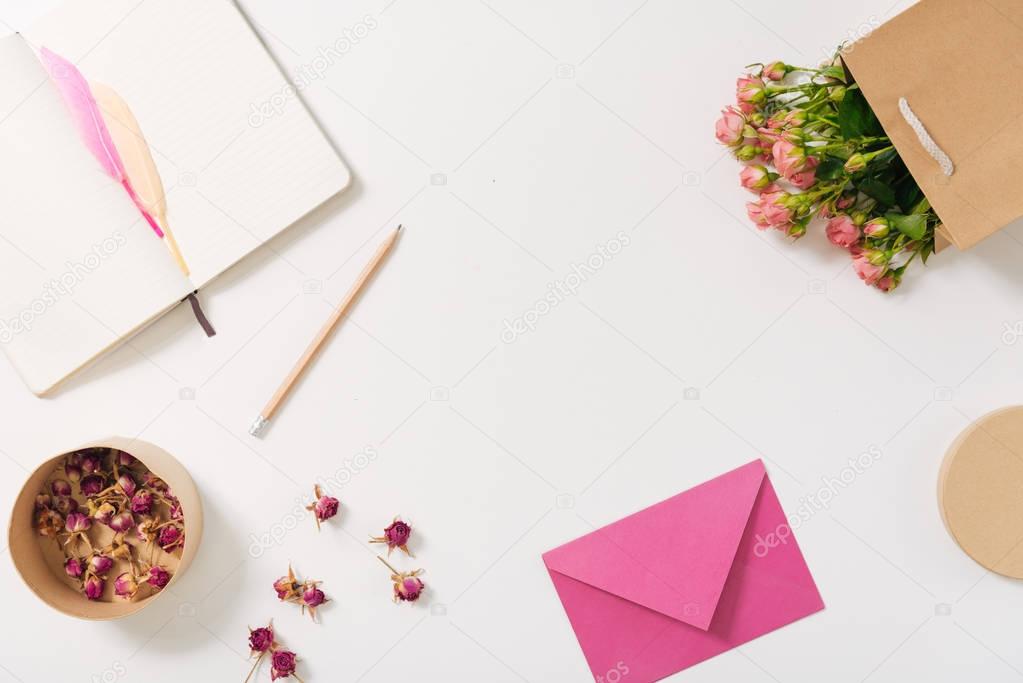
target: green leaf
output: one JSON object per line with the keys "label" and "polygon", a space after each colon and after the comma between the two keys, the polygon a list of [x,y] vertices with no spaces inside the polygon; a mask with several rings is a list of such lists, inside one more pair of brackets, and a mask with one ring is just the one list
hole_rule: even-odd
{"label": "green leaf", "polygon": [[883,135],[883,129],[866,99],[858,87],[850,87],[840,104],[838,117],[840,132],[845,139],[867,136],[878,136]]}
{"label": "green leaf", "polygon": [[865,178],[856,183],[857,189],[875,200],[884,207],[891,207],[896,203],[895,192],[889,184],[874,178]]}
{"label": "green leaf", "polygon": [[905,215],[893,213],[885,214],[891,226],[895,228],[900,232],[913,240],[922,240],[926,233],[927,223],[927,219],[926,215],[918,214]]}
{"label": "green leaf", "polygon": [[844,68],[839,65],[832,65],[822,70],[822,75],[826,77],[832,78],[843,82],[847,82],[847,76]]}
{"label": "green leaf", "polygon": [[922,262],[925,266],[929,257],[933,252],[934,246],[933,239],[924,244],[920,252],[920,256]]}
{"label": "green leaf", "polygon": [[840,159],[832,156],[828,156],[823,159],[816,169],[816,177],[823,180],[833,180],[841,177],[844,173],[844,162]]}

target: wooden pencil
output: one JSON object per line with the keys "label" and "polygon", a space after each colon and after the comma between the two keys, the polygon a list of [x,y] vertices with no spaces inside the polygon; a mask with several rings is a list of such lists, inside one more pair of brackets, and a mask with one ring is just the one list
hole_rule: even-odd
{"label": "wooden pencil", "polygon": [[365,267],[345,297],[312,341],[251,426],[249,432],[253,436],[260,437],[299,379],[334,331],[345,318],[360,294],[395,244],[402,230],[400,224],[379,247],[370,261]]}

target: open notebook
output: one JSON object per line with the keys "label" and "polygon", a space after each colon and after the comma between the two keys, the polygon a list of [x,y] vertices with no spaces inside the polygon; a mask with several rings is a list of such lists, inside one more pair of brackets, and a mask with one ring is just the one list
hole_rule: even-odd
{"label": "open notebook", "polygon": [[[0,39],[0,346],[34,393],[40,395],[146,326],[264,243],[349,185],[351,174],[235,5],[229,0],[91,0],[68,3],[23,34]],[[86,147],[61,96],[37,56],[43,46],[73,62],[91,83],[102,83],[117,91],[137,118],[166,188],[167,219],[190,271],[187,278],[120,185],[104,171]]]}

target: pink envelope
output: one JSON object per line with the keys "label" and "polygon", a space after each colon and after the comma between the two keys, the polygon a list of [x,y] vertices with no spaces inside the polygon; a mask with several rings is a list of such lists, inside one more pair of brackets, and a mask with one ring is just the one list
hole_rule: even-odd
{"label": "pink envelope", "polygon": [[761,461],[757,460],[543,554],[544,561],[596,681],[611,683],[624,679],[631,683],[654,682],[818,611],[825,607]]}

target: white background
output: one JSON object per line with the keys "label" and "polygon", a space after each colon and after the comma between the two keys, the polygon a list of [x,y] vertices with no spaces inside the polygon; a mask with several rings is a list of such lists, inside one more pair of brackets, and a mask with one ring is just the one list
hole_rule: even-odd
{"label": "white background", "polygon": [[[0,681],[241,681],[247,671],[246,627],[274,619],[283,643],[300,653],[305,681],[586,681],[589,672],[539,557],[544,551],[760,455],[787,510],[793,512],[872,445],[882,454],[796,532],[828,609],[676,676],[679,681],[1011,681],[1023,679],[1022,586],[977,567],[949,540],[935,507],[936,474],[946,446],[971,419],[1019,399],[1023,352],[1015,327],[1023,317],[1023,230],[999,233],[968,254],[949,252],[910,272],[903,289],[888,297],[860,285],[843,254],[816,233],[796,245],[747,224],[735,164],[713,140],[713,123],[744,63],[777,58],[811,64],[904,7],[889,0],[787,2],[635,0],[349,0],[248,0],[242,4],[287,70],[299,70],[361,21],[376,27],[302,93],[357,175],[357,184],[336,210],[289,231],[204,293],[218,336],[205,340],[184,306],[48,400],[33,399],[8,364],[0,364],[0,506],[7,510],[28,470],[53,453],[108,433],[151,440],[177,455],[197,478],[206,506],[205,537],[197,561],[165,597],[137,616],[107,625],[76,622],[46,609],[19,581],[8,558],[0,563],[5,624],[0,641]],[[245,435],[253,417],[385,234],[400,221],[409,228],[392,259],[263,442]],[[429,601],[413,607],[390,604],[388,576],[365,541],[398,513],[413,521],[415,561],[396,561],[426,569]],[[533,310],[551,282],[563,279],[622,230],[631,243],[516,341],[502,342],[503,323]],[[317,626],[275,599],[270,585],[291,561],[302,576],[322,579],[332,601]],[[295,519],[315,480],[341,471],[343,516],[317,535],[311,518]],[[0,16],[10,27],[25,26],[46,3],[2,0]],[[177,169],[203,183],[199,163]],[[258,538],[294,526],[269,544]]]}

